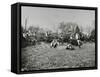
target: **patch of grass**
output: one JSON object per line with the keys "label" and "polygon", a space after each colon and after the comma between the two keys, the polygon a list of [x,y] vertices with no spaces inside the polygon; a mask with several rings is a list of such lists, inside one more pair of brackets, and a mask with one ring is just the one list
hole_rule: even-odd
{"label": "patch of grass", "polygon": [[[35,46],[31,46],[24,48],[22,48],[22,71],[27,70],[32,70],[47,69],[63,68],[70,68],[85,67],[90,67],[95,66],[95,44],[93,43],[86,43],[84,44],[83,44],[82,48],[75,47],[75,50],[71,51],[73,50],[66,50],[64,46],[60,46],[57,48],[51,48],[50,49],[49,44],[44,45],[45,47],[39,45],[34,47]],[[61,47],[63,48],[58,48]]]}

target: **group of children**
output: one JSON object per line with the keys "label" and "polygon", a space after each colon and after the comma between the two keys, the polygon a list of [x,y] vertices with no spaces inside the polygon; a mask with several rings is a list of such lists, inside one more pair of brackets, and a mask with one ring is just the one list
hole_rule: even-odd
{"label": "group of children", "polygon": [[[50,47],[53,48],[57,48],[55,47],[59,46],[59,41],[58,43],[57,39],[55,39],[51,42]],[[70,43],[66,45],[66,49],[73,50],[75,49],[73,45]],[[81,40],[76,40],[77,43],[79,48],[81,48],[82,44]]]}

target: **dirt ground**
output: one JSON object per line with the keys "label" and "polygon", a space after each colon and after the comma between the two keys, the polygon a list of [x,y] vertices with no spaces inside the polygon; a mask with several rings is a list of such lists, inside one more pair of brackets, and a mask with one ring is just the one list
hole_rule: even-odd
{"label": "dirt ground", "polygon": [[95,43],[87,43],[83,44],[83,46],[81,48],[74,46],[75,48],[75,50],[68,50],[64,49],[67,47],[65,45],[61,45],[56,48],[50,48],[50,44],[41,43],[40,45],[25,47],[27,48],[22,48],[21,51],[21,58],[22,62],[21,60],[22,67],[21,71],[37,70],[44,69],[48,69],[63,68],[70,68],[85,67],[90,67],[95,66]]}

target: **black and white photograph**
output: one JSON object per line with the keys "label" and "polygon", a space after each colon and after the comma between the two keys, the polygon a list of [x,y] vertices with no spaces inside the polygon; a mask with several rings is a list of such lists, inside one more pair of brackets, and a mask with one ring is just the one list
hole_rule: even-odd
{"label": "black and white photograph", "polygon": [[48,7],[50,8],[44,7],[38,7],[26,6],[22,6],[21,9],[21,71],[25,71],[42,70],[52,69],[71,68],[81,68],[95,67],[96,57],[95,46],[96,41],[95,30],[95,10],[75,9],[67,8],[69,9],[60,8],[56,8]]}

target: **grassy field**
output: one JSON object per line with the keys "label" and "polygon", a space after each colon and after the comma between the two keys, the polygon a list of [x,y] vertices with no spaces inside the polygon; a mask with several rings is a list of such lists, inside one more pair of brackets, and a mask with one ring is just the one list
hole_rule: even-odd
{"label": "grassy field", "polygon": [[24,48],[23,47],[21,52],[22,56],[22,67],[21,71],[25,71],[26,69],[26,71],[33,70],[48,69],[63,68],[70,68],[85,67],[90,67],[95,66],[95,44],[93,43],[87,43],[83,44],[82,48],[75,47],[75,50],[68,50],[64,49],[67,47],[65,45],[59,46],[56,48],[50,48],[50,45],[48,44],[42,43],[41,45],[31,46]]}

